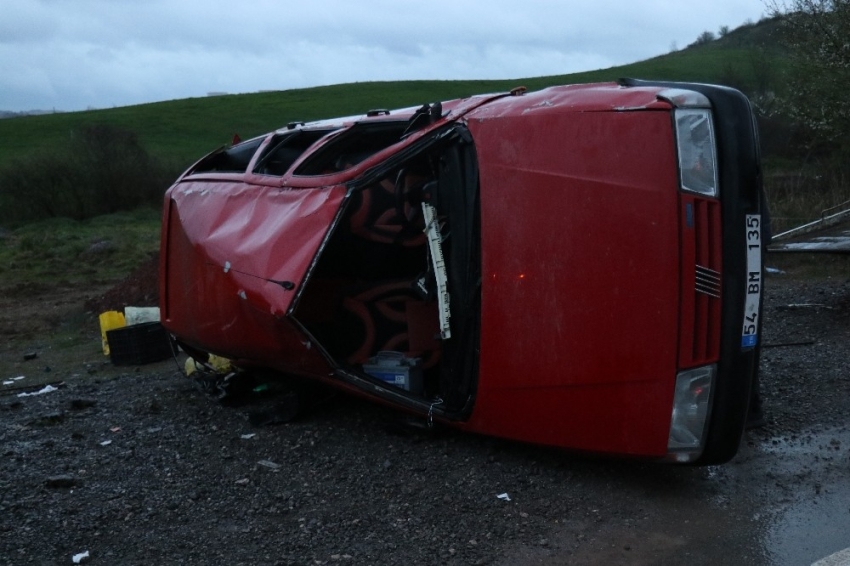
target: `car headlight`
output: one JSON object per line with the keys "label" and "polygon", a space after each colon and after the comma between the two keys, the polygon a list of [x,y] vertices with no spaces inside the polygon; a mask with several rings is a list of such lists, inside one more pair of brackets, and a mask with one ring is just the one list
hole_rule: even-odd
{"label": "car headlight", "polygon": [[673,460],[679,462],[689,462],[699,457],[704,445],[706,427],[711,406],[713,386],[717,369],[715,364],[680,372],[676,378],[668,443],[668,452]]}
{"label": "car headlight", "polygon": [[718,180],[715,139],[711,111],[707,109],[687,109],[679,108],[674,111],[681,189],[712,197],[718,197]]}

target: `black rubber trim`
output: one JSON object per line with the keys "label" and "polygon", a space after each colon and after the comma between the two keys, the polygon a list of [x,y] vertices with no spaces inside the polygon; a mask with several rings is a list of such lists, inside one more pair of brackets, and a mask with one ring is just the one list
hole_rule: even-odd
{"label": "black rubber trim", "polygon": [[[704,465],[725,463],[736,454],[743,434],[752,386],[758,367],[758,348],[741,349],[741,338],[745,301],[743,293],[747,280],[747,270],[745,220],[746,214],[763,214],[763,227],[769,225],[765,203],[760,162],[758,136],[750,103],[746,96],[737,90],[721,86],[689,83],[645,81],[623,78],[619,83],[624,86],[644,86],[689,89],[705,95],[712,105],[718,148],[719,183],[722,216],[723,244],[723,261],[721,335],[720,357],[713,404],[703,452],[693,464]],[[762,263],[769,234],[763,234]],[[761,315],[758,324],[758,335],[761,340]],[[760,282],[764,282],[764,265]]]}

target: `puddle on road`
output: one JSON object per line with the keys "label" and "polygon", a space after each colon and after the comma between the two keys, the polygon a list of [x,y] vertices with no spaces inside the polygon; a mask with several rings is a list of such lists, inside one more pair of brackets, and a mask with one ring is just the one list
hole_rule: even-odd
{"label": "puddle on road", "polygon": [[774,566],[808,565],[824,557],[850,546],[850,461],[850,429],[832,429],[789,437],[779,437],[767,440],[758,446],[759,451],[774,456],[775,466],[773,474],[778,486],[784,486],[788,494],[787,500],[777,504],[766,519],[764,539],[764,548]]}
{"label": "puddle on road", "polygon": [[[751,435],[734,461],[725,465],[700,468],[689,468],[588,463],[572,477],[576,488],[582,487],[580,480],[587,483],[589,496],[568,513],[570,519],[546,531],[547,544],[516,545],[494,563],[499,565],[552,566],[559,564],[687,564],[693,566],[713,566],[717,564],[746,564],[756,566],[806,566],[850,546],[850,426],[838,429],[816,429],[802,435],[754,440]],[[616,494],[617,504],[607,506],[607,513],[597,518],[589,506],[596,500],[606,501],[611,492]]]}

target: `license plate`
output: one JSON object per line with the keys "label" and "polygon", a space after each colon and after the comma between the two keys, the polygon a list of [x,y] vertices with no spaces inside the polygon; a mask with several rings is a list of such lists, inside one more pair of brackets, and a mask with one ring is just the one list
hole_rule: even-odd
{"label": "license plate", "polygon": [[747,274],[745,288],[746,294],[741,345],[743,349],[756,347],[760,313],[759,309],[763,275],[761,258],[762,244],[761,215],[746,215],[746,236]]}

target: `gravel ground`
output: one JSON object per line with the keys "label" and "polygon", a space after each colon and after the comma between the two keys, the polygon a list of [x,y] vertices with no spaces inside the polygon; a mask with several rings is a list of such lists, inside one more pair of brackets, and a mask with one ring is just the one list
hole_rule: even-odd
{"label": "gravel ground", "polygon": [[[850,545],[847,471],[850,460],[849,377],[845,362],[850,356],[850,279],[846,276],[797,279],[790,275],[771,277],[766,298],[763,385],[768,424],[747,434],[740,455],[724,467],[692,468],[594,458],[443,430],[425,431],[407,426],[395,412],[341,395],[325,398],[303,419],[289,424],[253,426],[249,417],[272,402],[267,394],[239,406],[223,406],[181,375],[172,361],[136,368],[108,368],[101,362],[50,370],[63,384],[55,391],[35,396],[0,395],[0,564],[71,564],[73,556],[87,551],[89,564],[300,564],[805,564]],[[788,514],[814,503],[810,514],[795,523]],[[839,529],[833,538],[824,530],[826,522]]]}

